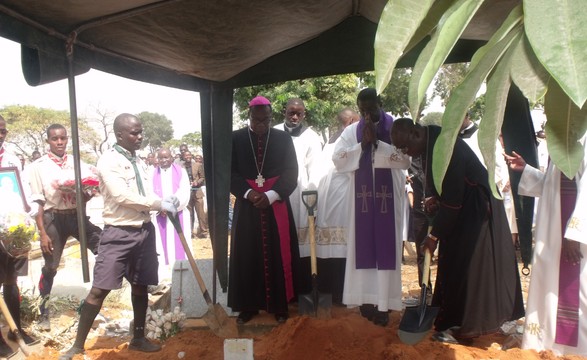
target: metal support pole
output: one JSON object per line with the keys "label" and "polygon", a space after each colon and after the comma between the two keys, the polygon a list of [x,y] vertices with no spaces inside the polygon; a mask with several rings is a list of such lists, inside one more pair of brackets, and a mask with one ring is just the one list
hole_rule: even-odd
{"label": "metal support pole", "polygon": [[82,263],[82,267],[83,281],[86,283],[90,281],[89,272],[89,267],[87,253],[86,228],[86,213],[85,208],[86,204],[84,201],[82,193],[83,191],[82,184],[80,160],[79,137],[77,111],[75,83],[75,78],[73,66],[73,46],[77,35],[74,31],[68,38],[66,44],[66,53],[68,64],[68,78],[71,128],[71,135],[73,150],[74,168],[76,191],[76,202],[79,236],[78,240],[80,244],[80,255]]}

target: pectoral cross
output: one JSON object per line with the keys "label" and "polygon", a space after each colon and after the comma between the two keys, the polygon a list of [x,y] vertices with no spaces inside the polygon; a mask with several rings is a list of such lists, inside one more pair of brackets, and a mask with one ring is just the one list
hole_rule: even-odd
{"label": "pectoral cross", "polygon": [[381,198],[382,200],[381,209],[381,213],[387,213],[388,210],[387,205],[387,198],[392,198],[392,193],[388,193],[387,190],[387,186],[382,184],[381,188],[381,192],[376,192],[376,198]]}
{"label": "pectoral cross", "polygon": [[264,177],[260,174],[259,173],[255,181],[255,182],[259,187],[263,187],[263,185],[265,181]]}
{"label": "pectoral cross", "polygon": [[367,213],[368,211],[367,201],[367,197],[372,197],[372,192],[368,192],[366,188],[367,188],[366,185],[362,185],[362,192],[357,194],[358,199],[359,198],[362,198],[362,207],[361,212],[363,213]]}

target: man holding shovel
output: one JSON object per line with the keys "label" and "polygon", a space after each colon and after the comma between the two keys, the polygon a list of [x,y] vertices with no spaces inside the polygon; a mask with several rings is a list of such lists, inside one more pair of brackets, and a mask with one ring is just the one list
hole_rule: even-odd
{"label": "man holding shovel", "polygon": [[94,278],[92,287],[82,306],[75,343],[68,351],[61,356],[59,360],[71,360],[75,355],[84,353],[84,344],[93,322],[101,308],[103,301],[110,291],[121,287],[124,276],[132,286],[132,301],[134,317],[133,338],[128,346],[130,350],[149,352],[159,351],[162,346],[149,342],[145,337],[145,325],[148,302],[147,286],[158,284],[158,265],[155,228],[151,221],[150,211],[165,211],[172,214],[176,214],[179,201],[175,196],[169,196],[162,200],[154,193],[147,175],[147,166],[136,154],[136,150],[140,149],[143,137],[143,129],[141,121],[134,115],[123,113],[115,118],[113,128],[117,141],[113,148],[103,154],[97,165],[100,181],[100,191],[104,199],[103,221],[105,225],[100,240],[100,248],[94,269]]}
{"label": "man holding shovel", "polygon": [[283,131],[270,128],[271,116],[271,104],[268,99],[258,96],[250,101],[249,108],[250,126],[233,132],[232,143],[232,159],[231,192],[236,198],[232,231],[228,299],[228,306],[240,313],[237,319],[238,324],[245,324],[262,309],[273,314],[280,324],[288,319],[288,304],[296,295],[296,273],[299,268],[299,251],[295,225],[289,200],[289,196],[297,186],[298,168],[292,137]]}
{"label": "man holding shovel", "polygon": [[[432,305],[440,308],[434,324],[437,331],[433,336],[434,340],[453,343],[466,343],[472,338],[482,335],[497,332],[503,323],[524,316],[522,293],[514,249],[503,204],[493,196],[489,186],[487,170],[467,144],[461,139],[457,139],[446,174],[442,183],[442,194],[436,192],[437,187],[431,187],[438,202],[438,209],[431,229],[422,246],[432,254],[439,244],[438,268]],[[391,135],[393,143],[404,153],[413,157],[421,157],[427,183],[433,183],[432,171],[433,149],[441,130],[439,126],[422,126],[405,117],[394,122]]]}

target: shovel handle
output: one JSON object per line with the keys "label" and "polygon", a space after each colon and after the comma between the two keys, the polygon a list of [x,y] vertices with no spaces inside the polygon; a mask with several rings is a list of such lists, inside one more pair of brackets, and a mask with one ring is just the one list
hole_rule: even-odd
{"label": "shovel handle", "polygon": [[17,342],[24,355],[28,357],[30,354],[29,348],[24,341],[16,324],[13,319],[5,302],[3,297],[0,297],[0,310],[2,314],[6,320],[10,328],[16,336]]}
{"label": "shovel handle", "polygon": [[316,252],[315,231],[314,216],[309,216],[308,219],[309,232],[310,244],[310,250],[311,270],[311,274],[313,275],[317,275],[317,263]]}
{"label": "shovel handle", "polygon": [[166,213],[174,227],[180,239],[190,265],[206,302],[209,305],[213,305],[212,300],[205,285],[204,281],[198,268],[182,230],[177,214]]}
{"label": "shovel handle", "polygon": [[[305,190],[307,191],[302,191],[301,198],[302,196],[302,201],[306,208],[309,216],[314,216],[314,211],[316,207],[318,200],[318,192],[315,190]],[[308,199],[312,196],[315,196],[315,201],[311,204]]]}
{"label": "shovel handle", "polygon": [[422,284],[420,285],[427,286],[428,286],[429,282],[430,268],[431,258],[431,254],[430,250],[426,247],[424,251],[424,258],[422,278]]}

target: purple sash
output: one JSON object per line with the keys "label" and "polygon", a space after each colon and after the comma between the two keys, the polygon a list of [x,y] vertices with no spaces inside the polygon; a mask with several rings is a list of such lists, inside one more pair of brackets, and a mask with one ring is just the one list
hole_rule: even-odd
{"label": "purple sash", "polygon": [[[160,214],[157,217],[157,223],[159,228],[164,254],[165,264],[169,265],[170,261],[168,253],[167,235],[166,231],[167,225],[167,216]],[[182,174],[180,166],[174,163],[171,165],[172,177],[172,192],[175,194],[179,187]],[[186,254],[178,234],[175,231],[174,248],[176,249],[175,254],[175,259],[171,260],[186,260]],[[157,167],[156,171],[153,177],[153,190],[159,197],[163,197],[163,191],[161,181],[161,168]],[[177,213],[180,223],[183,229],[183,221],[182,210]]]}
{"label": "purple sash", "polygon": [[[372,148],[363,151],[359,163],[359,168],[355,173],[355,237],[356,269],[370,269],[375,268],[383,270],[396,270],[395,224],[393,190],[393,183],[390,169],[373,169]],[[392,117],[381,111],[379,120],[376,125],[377,139],[391,145],[390,132],[393,121]],[[357,142],[361,142],[366,121],[362,117],[357,127]]]}
{"label": "purple sash", "polygon": [[[574,347],[578,346],[579,324],[580,288],[580,264],[574,264],[564,259],[561,251],[559,274],[559,286],[556,331],[555,343]],[[570,218],[575,207],[577,192],[576,181],[568,179],[565,175],[561,173],[560,195],[561,207],[561,243],[564,236],[566,225]]]}

